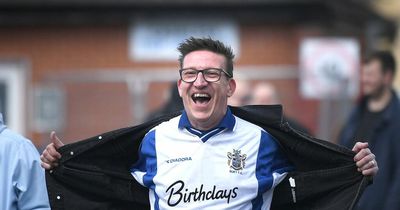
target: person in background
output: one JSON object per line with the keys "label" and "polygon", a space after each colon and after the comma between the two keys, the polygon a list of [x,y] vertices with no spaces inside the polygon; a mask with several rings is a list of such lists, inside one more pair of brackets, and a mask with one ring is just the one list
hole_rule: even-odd
{"label": "person in background", "polygon": [[251,89],[250,85],[248,81],[243,79],[236,79],[236,87],[235,94],[228,98],[228,105],[233,106],[240,106],[249,105],[249,102],[251,95],[250,91]]}
{"label": "person in background", "polygon": [[45,210],[50,209],[46,186],[44,174],[44,170],[40,166],[39,153],[31,141],[16,133],[7,128],[3,121],[2,115],[0,112],[0,210]]}
{"label": "person in background", "polygon": [[361,73],[362,97],[360,101],[353,110],[339,137],[339,143],[345,146],[350,147],[357,141],[367,142],[372,152],[376,155],[376,159],[379,163],[379,172],[374,178],[374,183],[368,188],[360,199],[358,209],[361,210],[391,210],[400,209],[400,201],[399,197],[400,193],[400,151],[400,106],[398,97],[392,87],[393,80],[395,75],[396,63],[392,54],[387,51],[378,51],[371,54],[364,62]]}
{"label": "person in background", "polygon": [[174,113],[178,111],[183,110],[183,104],[181,99],[179,95],[178,89],[176,85],[176,82],[173,83],[172,82],[169,91],[169,96],[167,101],[162,107],[151,113],[147,116],[148,121],[149,120],[162,116],[162,115]]}
{"label": "person in background", "polygon": [[[280,104],[279,96],[275,87],[275,86],[268,82],[261,82],[256,85],[253,89],[251,97],[250,104],[261,105],[265,105]],[[310,131],[304,126],[302,125],[294,119],[284,115],[283,120],[289,123],[289,125],[295,129],[304,133],[310,135]]]}

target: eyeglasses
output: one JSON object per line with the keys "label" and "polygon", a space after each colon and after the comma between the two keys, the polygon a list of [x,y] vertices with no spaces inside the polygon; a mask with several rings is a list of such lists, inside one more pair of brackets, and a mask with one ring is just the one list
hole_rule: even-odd
{"label": "eyeglasses", "polygon": [[183,69],[179,70],[180,76],[182,81],[189,83],[195,82],[197,78],[199,73],[201,72],[203,76],[204,79],[208,82],[216,82],[220,80],[223,71],[230,79],[232,76],[222,69],[216,68],[211,68],[200,70],[193,69],[191,68],[186,68],[188,69]]}

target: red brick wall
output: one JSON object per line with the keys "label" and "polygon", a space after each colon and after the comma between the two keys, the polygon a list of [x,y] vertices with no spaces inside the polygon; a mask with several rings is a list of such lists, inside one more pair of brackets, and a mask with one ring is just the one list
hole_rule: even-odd
{"label": "red brick wall", "polygon": [[[128,25],[110,25],[106,26],[43,26],[21,27],[0,27],[0,58],[24,58],[31,64],[31,82],[33,86],[42,84],[49,75],[77,71],[86,71],[94,73],[100,69],[151,69],[157,67],[177,68],[176,62],[136,62],[129,59],[128,52]],[[61,84],[67,92],[66,128],[59,134],[68,141],[80,139],[113,129],[131,124],[131,103],[126,85],[122,83],[94,84],[65,83]],[[241,26],[240,34],[241,42],[241,53],[236,65],[298,65],[298,47],[302,32],[299,28],[291,26],[247,24]],[[285,112],[303,123],[314,132],[317,128],[317,102],[302,99],[298,92],[298,81],[292,79],[284,81],[272,81],[277,85],[280,92]],[[162,102],[164,92],[168,84],[151,84],[149,101],[145,102],[149,111],[156,109]],[[31,136],[36,144],[46,144],[47,133],[36,133],[31,130]]]}
{"label": "red brick wall", "polygon": [[[241,27],[242,48],[239,61],[236,63],[247,65],[290,65],[297,66],[299,62],[299,47],[302,37],[319,33],[319,31],[314,29],[308,30],[302,27],[275,25],[246,25]],[[282,103],[284,107],[284,111],[287,115],[296,119],[310,129],[311,132],[315,134],[318,127],[318,102],[314,100],[307,100],[301,97],[299,90],[299,81],[296,79],[288,79],[286,80],[269,80],[277,89]]]}
{"label": "red brick wall", "polygon": [[267,64],[288,64],[297,65],[298,57],[298,38],[296,34],[296,28],[289,26],[267,25],[262,26],[258,25],[241,25],[241,47],[240,64],[266,65]]}

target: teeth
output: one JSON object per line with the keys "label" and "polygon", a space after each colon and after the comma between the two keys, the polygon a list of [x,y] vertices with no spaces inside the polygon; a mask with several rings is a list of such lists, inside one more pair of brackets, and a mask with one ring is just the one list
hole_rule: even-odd
{"label": "teeth", "polygon": [[194,94],[194,97],[209,97],[208,94],[201,93],[198,93]]}
{"label": "teeth", "polygon": [[207,103],[211,98],[209,94],[205,93],[194,93],[192,96],[192,100],[196,103]]}

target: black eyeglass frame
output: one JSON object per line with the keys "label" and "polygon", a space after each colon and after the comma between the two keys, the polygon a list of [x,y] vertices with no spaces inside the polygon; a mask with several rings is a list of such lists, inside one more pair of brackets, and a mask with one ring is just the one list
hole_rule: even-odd
{"label": "black eyeglass frame", "polygon": [[[232,78],[232,76],[227,72],[223,69],[219,68],[210,68],[199,70],[191,68],[183,68],[185,69],[180,69],[179,72],[181,80],[187,83],[192,83],[196,81],[200,72],[201,72],[205,81],[210,82],[218,82],[220,79],[222,75],[222,71],[228,78]],[[196,71],[196,76],[193,81],[186,81],[183,79],[182,72],[186,70],[191,70]],[[218,70],[219,72],[219,76],[217,80],[213,81],[209,81],[206,77],[205,75],[207,74],[206,72],[210,70]]]}

